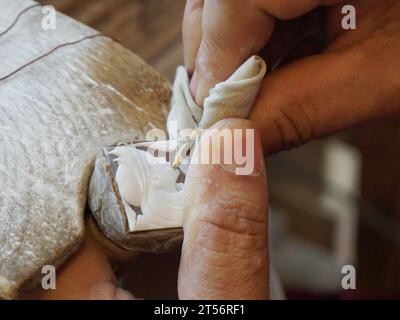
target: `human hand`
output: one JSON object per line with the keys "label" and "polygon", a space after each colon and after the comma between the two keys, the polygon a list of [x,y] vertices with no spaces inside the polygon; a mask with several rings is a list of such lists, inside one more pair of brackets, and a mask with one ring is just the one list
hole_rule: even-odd
{"label": "human hand", "polygon": [[276,71],[265,79],[250,117],[260,132],[266,154],[294,147],[312,140],[373,119],[399,114],[400,108],[400,62],[398,58],[400,51],[400,1],[392,0],[363,0],[344,2],[355,6],[357,14],[357,29],[349,31],[341,30],[341,11],[344,1],[336,0],[309,0],[285,2],[270,0],[248,1],[244,0],[230,1],[197,1],[187,1],[183,29],[185,64],[189,71],[194,72],[191,82],[191,89],[198,103],[202,103],[209,90],[215,83],[225,79],[249,56],[261,50],[269,39],[274,27],[273,16],[282,19],[290,19],[303,15],[319,5],[328,5],[326,31],[328,46],[322,54],[312,56],[299,60]]}
{"label": "human hand", "polygon": [[[227,166],[203,164],[192,164],[186,176],[184,206],[185,210],[184,229],[184,240],[179,271],[178,291],[180,299],[262,299],[268,297],[267,189],[260,138],[255,135],[254,150],[247,153],[245,158],[254,164],[253,175],[241,176],[234,174],[232,165]],[[36,289],[24,298],[41,299],[136,299],[131,293],[118,287],[116,279],[105,253],[88,230],[84,244],[76,254],[57,270],[57,285],[55,290]],[[215,138],[225,131],[252,129],[250,120],[224,120],[212,127],[222,131],[211,131],[203,137],[202,141],[211,136]],[[225,151],[233,151],[231,144],[225,142],[222,146]],[[146,279],[146,286],[158,286],[152,279]],[[242,139],[234,140],[235,148],[242,146]],[[164,270],[171,270],[168,266],[164,265]],[[153,269],[149,264],[146,269]],[[165,260],[157,263],[167,263]]]}
{"label": "human hand", "polygon": [[196,159],[200,150],[208,149],[207,140],[224,137],[227,131],[231,132],[241,130],[243,134],[241,138],[234,138],[232,144],[223,139],[220,150],[218,144],[211,144],[211,155],[218,155],[218,150],[230,153],[245,150],[248,143],[254,144],[254,152],[246,152],[246,160],[255,165],[251,175],[235,175],[235,165],[205,164],[190,164],[185,183],[184,210],[184,237],[178,283],[178,291],[180,299],[267,299],[269,293],[268,218],[267,212],[268,208],[267,183],[260,138],[255,131],[254,140],[241,143],[246,129],[254,129],[249,120],[227,119],[219,122],[204,134],[191,159]]}

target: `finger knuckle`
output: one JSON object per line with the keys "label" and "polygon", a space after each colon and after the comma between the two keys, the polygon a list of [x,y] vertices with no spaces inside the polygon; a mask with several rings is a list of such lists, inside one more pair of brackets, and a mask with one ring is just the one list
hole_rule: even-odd
{"label": "finger knuckle", "polygon": [[294,95],[288,98],[287,102],[279,106],[278,111],[273,119],[273,122],[280,133],[280,145],[279,149],[286,150],[298,147],[308,142],[315,134],[315,130],[314,125],[315,121],[313,116],[315,107],[314,104],[313,99],[302,93],[301,97],[297,95]]}
{"label": "finger knuckle", "polygon": [[204,212],[199,222],[201,226],[202,231],[213,239],[224,241],[230,247],[240,250],[247,250],[250,248],[253,250],[260,250],[265,249],[267,243],[266,239],[267,235],[267,212],[263,204],[259,204],[240,197],[225,199],[219,199],[212,202]]}

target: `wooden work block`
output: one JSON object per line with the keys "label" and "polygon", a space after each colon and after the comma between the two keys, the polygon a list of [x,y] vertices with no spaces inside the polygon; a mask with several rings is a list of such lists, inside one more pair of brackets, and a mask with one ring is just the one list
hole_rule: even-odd
{"label": "wooden work block", "polygon": [[[75,44],[61,47],[0,82],[0,298],[15,298],[20,291],[29,288],[40,280],[42,266],[49,264],[58,266],[77,250],[84,234],[83,218],[87,197],[87,189],[96,154],[102,147],[125,141],[143,139],[147,130],[154,127],[163,129],[170,97],[170,86],[168,82],[137,56],[108,37],[93,37]],[[61,14],[56,14],[56,29],[43,30],[41,22],[44,16],[39,6],[25,13],[11,30],[0,36],[0,79],[63,43],[76,41],[93,34],[97,32]],[[2,0],[2,8],[0,12],[0,33],[10,25],[20,11],[35,3],[27,0]]]}

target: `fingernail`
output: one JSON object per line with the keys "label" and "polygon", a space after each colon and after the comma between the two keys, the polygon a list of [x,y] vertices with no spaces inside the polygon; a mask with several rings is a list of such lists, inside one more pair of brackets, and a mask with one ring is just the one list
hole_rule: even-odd
{"label": "fingernail", "polygon": [[194,71],[193,75],[190,81],[190,92],[192,96],[193,97],[195,98],[196,97],[196,93],[198,84],[198,75],[197,71]]}
{"label": "fingernail", "polygon": [[[207,148],[211,153],[210,157],[211,163],[221,166],[225,171],[240,175],[257,176],[261,173],[263,166],[263,155],[260,138],[249,120],[237,119],[225,119],[210,128],[201,141],[202,149]],[[210,145],[203,145],[207,143]]]}
{"label": "fingernail", "polygon": [[196,75],[196,92],[194,97],[196,102],[199,106],[203,106],[205,98],[209,95],[210,85],[208,81],[203,77],[199,77],[198,72]]}
{"label": "fingernail", "polygon": [[195,71],[191,79],[190,84],[190,90],[192,97],[194,97],[195,102],[201,107],[203,107],[204,102],[205,98],[209,95],[209,84],[204,79],[199,77],[199,72]]}

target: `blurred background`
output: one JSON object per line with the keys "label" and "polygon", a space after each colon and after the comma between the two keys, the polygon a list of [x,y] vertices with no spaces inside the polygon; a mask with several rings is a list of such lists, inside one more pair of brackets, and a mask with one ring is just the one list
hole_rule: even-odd
{"label": "blurred background", "polygon": [[[364,298],[400,298],[400,119],[391,119],[366,125],[326,139],[319,140],[297,149],[272,156],[267,160],[271,211],[270,235],[271,241],[271,258],[281,278],[288,298],[324,298],[341,299]],[[185,0],[48,0],[39,2],[53,5],[60,11],[98,30],[119,40],[122,44],[136,53],[173,82],[176,66],[182,63],[181,24]],[[139,296],[146,298],[176,298],[176,272],[179,261],[179,251],[159,256],[148,255],[144,259],[134,262],[121,278],[121,283]],[[357,290],[343,290],[341,284],[343,276],[342,267],[348,264],[355,265]],[[142,261],[153,260],[154,269],[148,270]],[[148,286],[149,277],[158,284],[154,287]]]}

